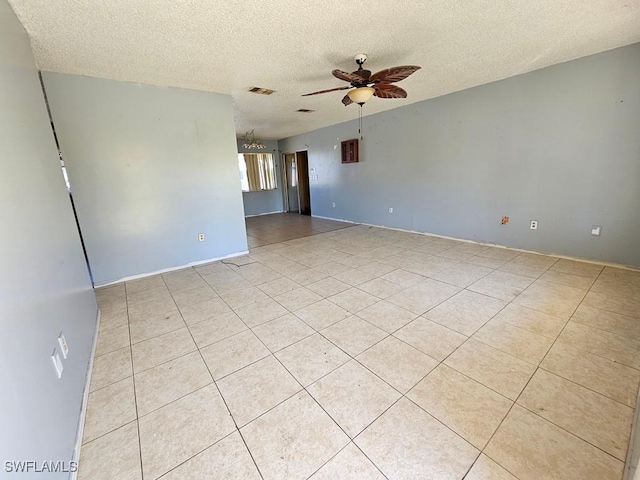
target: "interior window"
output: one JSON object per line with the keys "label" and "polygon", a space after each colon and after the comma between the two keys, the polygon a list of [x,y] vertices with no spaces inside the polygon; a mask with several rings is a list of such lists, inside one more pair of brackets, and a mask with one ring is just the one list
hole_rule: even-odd
{"label": "interior window", "polygon": [[245,153],[238,155],[239,168],[242,191],[253,191],[272,190],[277,188],[275,165],[272,153]]}

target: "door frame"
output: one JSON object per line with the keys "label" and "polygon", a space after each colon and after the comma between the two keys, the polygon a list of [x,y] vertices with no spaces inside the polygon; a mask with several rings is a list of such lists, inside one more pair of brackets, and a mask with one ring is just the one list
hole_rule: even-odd
{"label": "door frame", "polygon": [[[291,152],[281,152],[281,164],[283,191],[283,211],[286,213],[290,213],[289,202],[289,191],[288,180],[289,182],[286,160],[286,155],[293,155],[296,162],[297,162],[297,151]],[[300,206],[300,192],[298,188],[297,192],[298,200],[298,208],[297,213],[300,214],[301,213]],[[299,150],[302,151],[307,151],[307,161],[308,159],[308,150]]]}

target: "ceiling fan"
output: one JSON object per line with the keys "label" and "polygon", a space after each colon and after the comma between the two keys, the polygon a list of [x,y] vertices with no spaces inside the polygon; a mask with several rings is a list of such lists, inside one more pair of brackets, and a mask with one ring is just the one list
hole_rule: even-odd
{"label": "ceiling fan", "polygon": [[339,79],[349,82],[351,86],[346,86],[323,90],[302,95],[303,96],[308,96],[342,90],[351,90],[343,97],[342,102],[345,106],[356,103],[361,106],[373,96],[381,98],[407,98],[407,92],[403,89],[392,84],[392,83],[401,81],[422,67],[416,66],[399,66],[386,69],[378,72],[372,75],[371,71],[363,69],[363,65],[367,59],[367,54],[357,54],[354,59],[358,66],[357,70],[350,73],[337,69],[332,71],[333,76]]}

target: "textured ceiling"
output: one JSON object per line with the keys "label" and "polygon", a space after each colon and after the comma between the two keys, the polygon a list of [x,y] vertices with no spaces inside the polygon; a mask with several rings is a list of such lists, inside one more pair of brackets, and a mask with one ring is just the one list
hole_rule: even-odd
{"label": "textured ceiling", "polygon": [[[345,85],[331,76],[331,69],[355,70],[353,55],[363,52],[369,56],[366,66],[374,72],[394,65],[415,64],[423,68],[398,85],[408,90],[408,99],[371,99],[362,112],[367,115],[640,41],[640,0],[500,0],[413,0],[393,2],[378,0],[257,0],[251,1],[229,0],[9,0],[31,37],[38,65],[44,70],[165,86],[189,88],[232,94],[237,133],[254,129],[257,138],[278,139],[358,117],[356,105],[345,107],[339,102],[345,92],[335,92],[313,97],[300,97],[303,93]],[[271,97],[247,92],[252,85],[277,90]],[[294,112],[301,107],[317,111],[307,114]]]}

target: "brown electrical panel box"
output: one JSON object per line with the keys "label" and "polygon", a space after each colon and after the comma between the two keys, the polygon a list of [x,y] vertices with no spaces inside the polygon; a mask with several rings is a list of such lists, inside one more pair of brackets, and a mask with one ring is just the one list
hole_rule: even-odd
{"label": "brown electrical panel box", "polygon": [[342,163],[354,163],[359,162],[359,150],[358,139],[352,139],[341,142],[341,146],[342,158]]}

